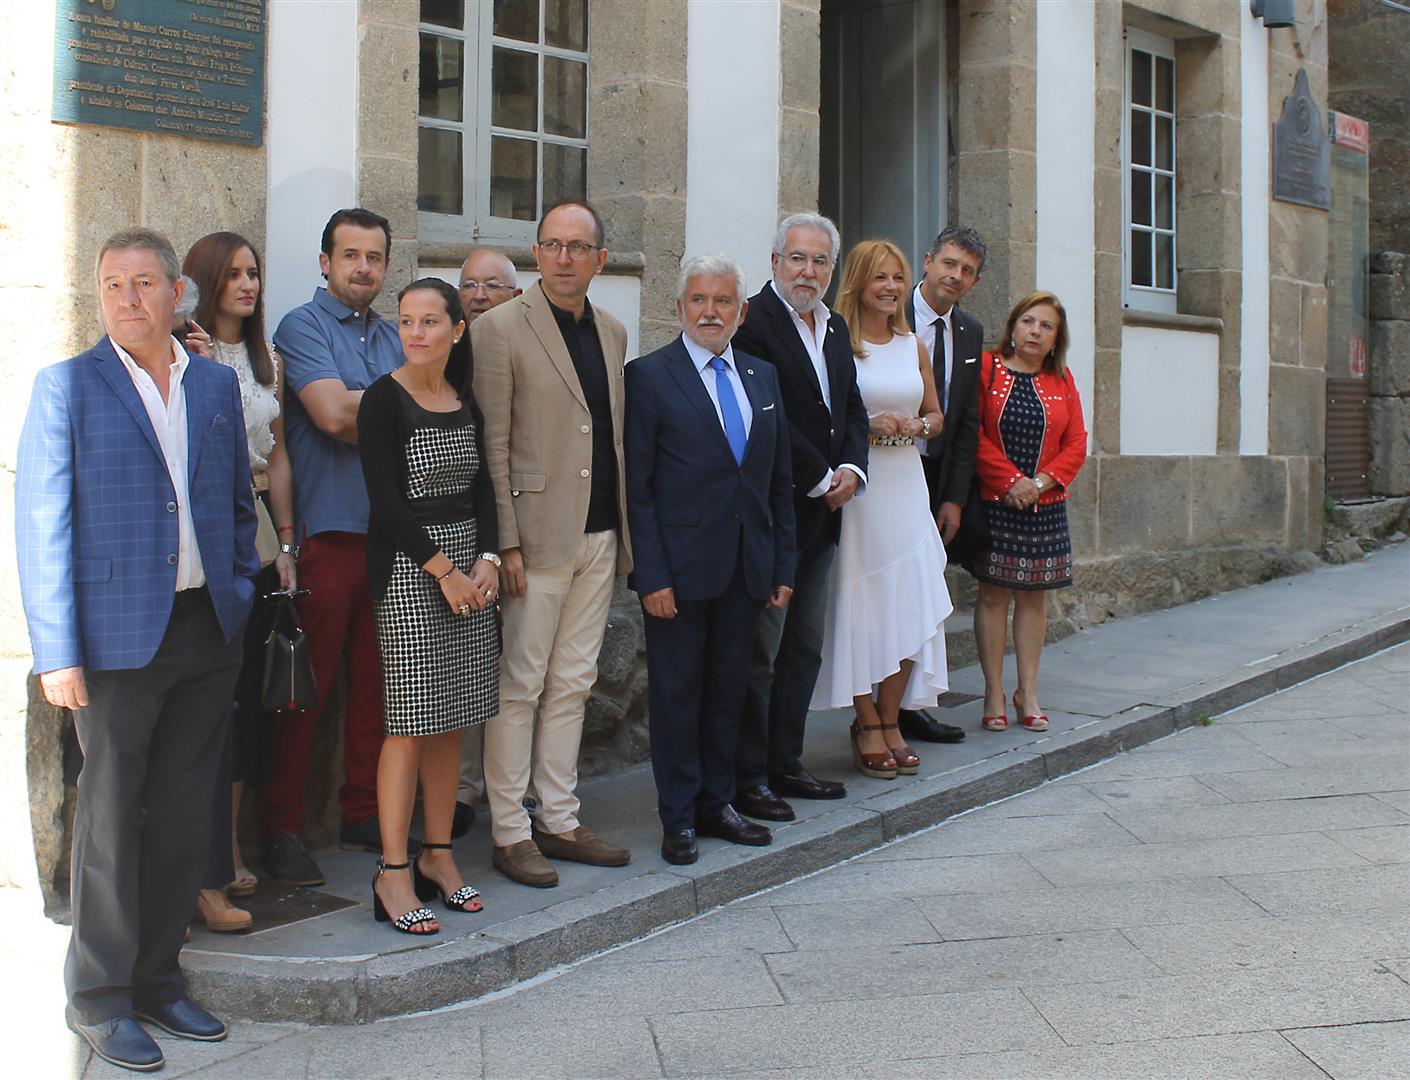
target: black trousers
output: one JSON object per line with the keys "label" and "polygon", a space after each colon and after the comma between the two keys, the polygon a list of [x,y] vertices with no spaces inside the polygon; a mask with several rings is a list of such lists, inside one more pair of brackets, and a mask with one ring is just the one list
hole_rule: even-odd
{"label": "black trousers", "polygon": [[735,749],[750,667],[750,652],[764,600],[748,596],[739,566],[725,594],[708,600],[676,600],[677,614],[670,620],[644,616],[648,671],[649,725],[653,771],[658,792],[658,807],[663,829],[669,832],[693,828],[696,812],[712,813],[733,802]]}
{"label": "black trousers", "polygon": [[72,935],[64,972],[69,1002],[86,1024],[129,1015],[134,1004],[164,1004],[185,994],[178,959],[204,871],[210,844],[212,797],[227,741],[231,698],[240,663],[241,637],[226,642],[205,589],[179,593],[162,643],[152,661],[142,669],[85,671],[90,704],[74,714],[83,757],[73,831],[72,874]]}

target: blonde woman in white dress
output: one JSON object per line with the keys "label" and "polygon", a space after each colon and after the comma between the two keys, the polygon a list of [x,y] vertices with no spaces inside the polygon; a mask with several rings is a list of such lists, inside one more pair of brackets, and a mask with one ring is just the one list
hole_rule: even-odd
{"label": "blonde woman in white dress", "polygon": [[920,455],[920,442],[940,434],[943,421],[929,355],[907,324],[902,306],[911,289],[911,273],[903,252],[887,240],[859,242],[848,256],[836,309],[846,321],[853,344],[858,385],[870,417],[868,481],[864,496],[853,500],[843,514],[837,555],[831,578],[821,668],[811,705],[814,710],[852,706],[856,714],[851,729],[854,764],[865,775],[886,779],[918,772],[919,758],[900,736],[898,710],[932,707],[948,685],[943,622],[953,609],[943,575],[947,559],[930,506]]}

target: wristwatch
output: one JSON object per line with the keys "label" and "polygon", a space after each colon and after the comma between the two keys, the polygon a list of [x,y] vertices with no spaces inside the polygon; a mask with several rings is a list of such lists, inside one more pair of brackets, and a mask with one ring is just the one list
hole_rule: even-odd
{"label": "wristwatch", "polygon": [[1041,477],[1035,477],[1035,485],[1040,493],[1044,490],[1044,484]]}
{"label": "wristwatch", "polygon": [[500,557],[497,553],[484,552],[479,554],[478,558],[488,562],[497,568],[501,567],[502,561]]}
{"label": "wristwatch", "polygon": [[297,544],[280,543],[279,548],[279,552],[290,556],[296,560],[299,558],[300,550]]}

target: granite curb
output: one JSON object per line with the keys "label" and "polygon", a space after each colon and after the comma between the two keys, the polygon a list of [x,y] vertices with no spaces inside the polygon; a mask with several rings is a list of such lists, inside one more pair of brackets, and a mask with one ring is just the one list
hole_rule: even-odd
{"label": "granite curb", "polygon": [[712,848],[692,868],[657,867],[589,894],[502,922],[469,937],[377,955],[331,959],[255,957],[208,951],[182,957],[194,996],[221,1015],[248,1020],[337,1024],[360,1023],[450,1005],[497,991],[771,886],[826,867],[971,809],[1024,791],[1217,714],[1236,708],[1352,661],[1410,639],[1410,606],[1365,620],[1328,635],[1083,724],[950,771],[921,778],[903,787],[834,808],[779,832],[770,848]]}

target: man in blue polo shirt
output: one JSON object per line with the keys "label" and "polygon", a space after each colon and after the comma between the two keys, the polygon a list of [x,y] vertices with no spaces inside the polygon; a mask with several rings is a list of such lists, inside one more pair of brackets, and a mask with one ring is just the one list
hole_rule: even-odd
{"label": "man in blue polo shirt", "polygon": [[304,713],[281,713],[264,800],[265,862],[273,877],[295,885],[322,885],[325,877],[302,843],[303,795],[317,725],[345,651],[349,659],[343,744],[345,780],[339,794],[344,849],[380,851],[375,778],[383,732],[381,671],[364,555],[369,506],[357,449],[356,417],[364,388],[401,364],[402,352],[397,328],[370,308],[383,284],[391,240],[387,219],[363,208],[335,212],[323,230],[320,266],[328,285],[282,319],[273,340],[286,372],[285,431],[293,469],[297,522],[302,545],[299,561],[300,585],[311,591],[299,606],[320,694],[318,708]]}

